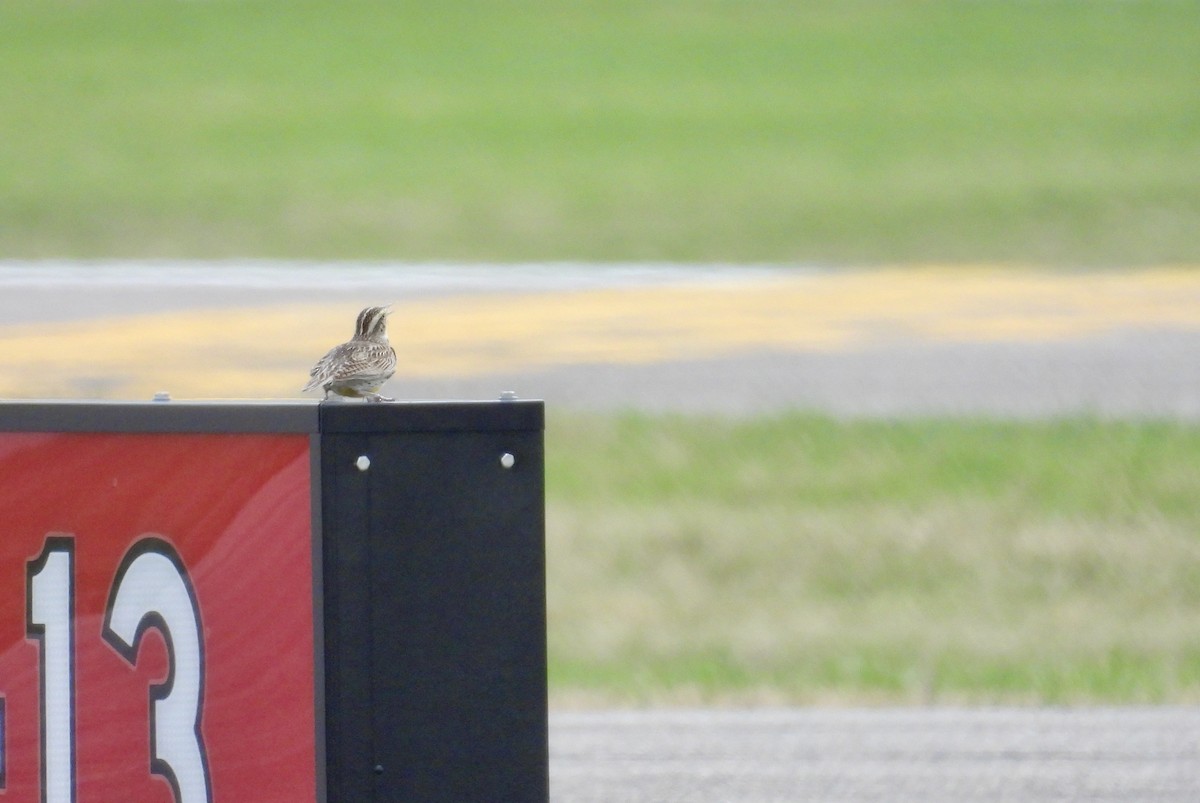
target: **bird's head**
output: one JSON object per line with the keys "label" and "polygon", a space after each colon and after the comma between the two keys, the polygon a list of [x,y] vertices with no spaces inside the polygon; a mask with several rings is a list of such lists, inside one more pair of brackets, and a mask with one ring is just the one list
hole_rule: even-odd
{"label": "bird's head", "polygon": [[386,337],[386,331],[387,317],[390,312],[390,305],[385,306],[378,306],[365,308],[358,314],[355,337],[359,339],[374,339]]}

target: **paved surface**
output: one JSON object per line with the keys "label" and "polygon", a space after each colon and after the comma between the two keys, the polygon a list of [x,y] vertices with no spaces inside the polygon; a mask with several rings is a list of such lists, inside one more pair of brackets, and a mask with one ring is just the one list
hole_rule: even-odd
{"label": "paved surface", "polygon": [[[522,396],[544,398],[553,407],[598,410],[619,408],[741,415],[767,414],[785,407],[816,410],[849,416],[987,415],[1026,418],[1084,413],[1117,418],[1163,417],[1200,420],[1200,332],[1145,329],[1073,341],[1046,343],[939,343],[884,345],[834,352],[757,352],[731,357],[646,364],[601,363],[554,367],[505,380]],[[497,377],[487,375],[461,378],[418,378],[405,381],[409,392],[420,397],[491,397],[500,387]]]}
{"label": "paved surface", "polygon": [[528,265],[524,266],[317,265],[262,263],[109,264],[0,264],[0,397],[145,398],[164,388],[178,398],[296,397],[311,365],[329,346],[347,337],[356,311],[366,303],[395,300],[392,334],[402,365],[387,391],[398,398],[494,397],[509,388],[559,407],[668,409],[744,414],[800,407],[851,415],[989,414],[1027,416],[1083,412],[1120,416],[1200,417],[1200,270],[1080,273],[967,268],[858,271],[729,267]]}
{"label": "paved surface", "polygon": [[618,803],[622,801],[739,802],[794,801],[982,802],[1045,803],[1052,801],[1192,802],[1200,799],[1200,709],[1156,708],[1082,709],[934,709],[596,712],[554,714],[551,719],[551,799],[557,803]]}

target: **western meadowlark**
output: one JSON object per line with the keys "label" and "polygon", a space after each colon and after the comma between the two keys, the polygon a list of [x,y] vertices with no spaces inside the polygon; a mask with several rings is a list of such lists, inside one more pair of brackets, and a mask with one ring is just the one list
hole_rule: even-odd
{"label": "western meadowlark", "polygon": [[310,371],[311,379],[302,391],[324,388],[326,400],[331,391],[341,396],[365,398],[369,402],[395,401],[381,395],[377,392],[394,373],[397,360],[386,334],[388,307],[368,307],[360,312],[357,318],[355,333],[351,340],[333,348],[324,355]]}

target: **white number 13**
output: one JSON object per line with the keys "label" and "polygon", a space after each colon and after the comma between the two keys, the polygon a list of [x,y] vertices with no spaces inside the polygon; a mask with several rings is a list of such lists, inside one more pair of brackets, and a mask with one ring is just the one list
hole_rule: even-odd
{"label": "white number 13", "polygon": [[[200,722],[203,700],[204,659],[203,634],[196,597],[183,563],[171,544],[154,536],[140,539],[122,560],[111,587],[101,636],[130,664],[136,664],[141,638],[149,628],[159,630],[168,650],[168,672],[165,682],[150,687],[150,772],[161,776],[170,784],[176,803],[211,803],[209,776]],[[42,554],[28,565],[28,633],[41,642],[42,667],[41,688],[43,726],[42,775],[43,800],[47,803],[73,803],[76,798],[74,687],[74,543],[70,538],[49,537]]]}

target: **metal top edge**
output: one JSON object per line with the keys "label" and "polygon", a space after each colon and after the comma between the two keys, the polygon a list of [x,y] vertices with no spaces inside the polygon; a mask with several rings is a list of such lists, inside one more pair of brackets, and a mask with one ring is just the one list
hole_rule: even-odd
{"label": "metal top edge", "polygon": [[544,403],[538,400],[466,401],[410,401],[374,404],[350,402],[320,402],[309,400],[201,400],[117,402],[113,401],[25,400],[0,402],[0,432],[235,433],[373,433],[435,431],[543,430],[544,426]]}
{"label": "metal top edge", "polygon": [[363,433],[461,431],[483,432],[490,431],[544,431],[544,403],[539,400],[463,401],[399,402],[372,404],[359,404],[351,402],[329,402],[319,404],[320,432],[325,433]]}

